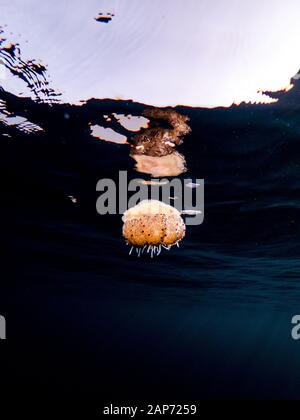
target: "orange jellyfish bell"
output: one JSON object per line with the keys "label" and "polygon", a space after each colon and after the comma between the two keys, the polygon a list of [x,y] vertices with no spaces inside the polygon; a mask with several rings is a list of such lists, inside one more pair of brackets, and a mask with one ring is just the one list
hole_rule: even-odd
{"label": "orange jellyfish bell", "polygon": [[173,207],[157,200],[144,200],[126,211],[123,216],[123,235],[126,240],[127,244],[131,246],[130,255],[135,247],[138,255],[146,251],[147,253],[151,252],[151,256],[160,254],[162,247],[169,250],[174,245],[179,245],[179,243],[185,235],[185,231],[186,227],[179,211]]}

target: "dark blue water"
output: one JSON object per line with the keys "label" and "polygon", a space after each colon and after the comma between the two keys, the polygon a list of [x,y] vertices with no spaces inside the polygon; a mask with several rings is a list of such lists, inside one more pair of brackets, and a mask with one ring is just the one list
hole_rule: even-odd
{"label": "dark blue water", "polygon": [[[117,179],[119,170],[127,170],[130,178],[136,177],[128,146],[98,141],[91,137],[88,123],[103,122],[101,116],[110,112],[139,114],[146,106],[124,101],[92,100],[81,106],[56,103],[49,104],[17,97],[1,89],[0,97],[6,113],[24,117],[44,131],[26,133],[17,127],[0,123],[1,207],[2,250],[0,311],[7,319],[7,340],[2,346],[7,374],[5,378],[6,387],[22,394],[70,398],[76,401],[91,399],[96,407],[115,401],[201,401],[207,399],[298,399],[300,380],[300,343],[291,339],[291,318],[300,312],[299,212],[300,164],[299,84],[295,81],[292,91],[280,94],[279,103],[268,105],[242,105],[229,108],[209,109],[177,108],[180,112],[189,116],[192,130],[180,148],[187,161],[188,172],[181,177],[205,179],[205,220],[201,226],[189,226],[181,248],[162,253],[157,259],[129,257],[121,232],[121,216],[99,216],[96,212],[96,182],[103,177]],[[72,203],[68,196],[75,196],[78,203]]]}

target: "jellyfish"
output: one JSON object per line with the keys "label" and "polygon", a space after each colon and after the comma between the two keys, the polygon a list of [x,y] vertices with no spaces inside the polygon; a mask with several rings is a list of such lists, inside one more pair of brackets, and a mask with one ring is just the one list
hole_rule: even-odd
{"label": "jellyfish", "polygon": [[136,161],[135,170],[142,173],[149,174],[153,177],[174,177],[186,172],[186,162],[184,156],[176,151],[173,152],[173,153],[166,156],[156,157],[150,156],[131,153],[131,157]]}
{"label": "jellyfish", "polygon": [[123,235],[127,244],[131,246],[130,255],[135,249],[138,256],[146,252],[152,256],[161,254],[162,248],[169,250],[175,245],[179,246],[179,242],[184,238],[186,226],[179,211],[173,207],[157,200],[144,200],[126,211],[123,216]]}
{"label": "jellyfish", "polygon": [[[188,124],[189,118],[186,116],[180,114],[172,109],[167,109],[152,108],[144,110],[143,114],[144,117],[151,120],[152,122],[150,126],[136,134],[132,140],[133,155],[143,155],[155,157],[160,157],[169,155],[173,153],[178,145],[182,144],[182,138],[190,132],[191,130]],[[163,123],[168,127],[163,127],[158,124]]]}

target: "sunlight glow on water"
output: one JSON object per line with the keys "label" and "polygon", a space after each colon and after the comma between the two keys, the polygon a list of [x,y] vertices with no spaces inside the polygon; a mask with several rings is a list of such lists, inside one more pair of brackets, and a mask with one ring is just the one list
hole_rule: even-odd
{"label": "sunlight glow on water", "polygon": [[125,144],[127,141],[127,137],[116,132],[110,128],[105,128],[98,125],[90,126],[91,130],[91,134],[92,136],[100,139],[106,141],[121,144]]}
{"label": "sunlight glow on water", "polygon": [[[75,103],[91,98],[128,98],[141,102],[161,106],[181,104],[212,107],[222,105],[228,106],[243,101],[263,102],[271,100],[257,91],[281,89],[289,84],[289,80],[298,70],[300,63],[297,53],[300,30],[298,22],[300,3],[294,0],[288,0],[284,3],[278,0],[246,0],[242,2],[234,0],[191,0],[187,2],[182,0],[170,1],[146,0],[142,2],[135,0],[128,2],[118,0],[101,2],[90,0],[83,9],[81,1],[54,0],[51,4],[46,2],[14,0],[1,5],[1,19],[13,43],[19,41],[24,59],[36,59],[47,65],[55,89],[62,92],[62,101]],[[2,85],[8,90],[19,95],[20,87],[9,77]],[[97,22],[94,17],[100,13],[115,15],[108,23]],[[22,95],[28,95],[28,89],[22,87]]]}

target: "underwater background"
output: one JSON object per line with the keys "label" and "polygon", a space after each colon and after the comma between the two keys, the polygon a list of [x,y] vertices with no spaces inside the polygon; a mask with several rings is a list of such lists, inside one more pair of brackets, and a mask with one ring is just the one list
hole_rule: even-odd
{"label": "underwater background", "polygon": [[[75,404],[87,400],[100,407],[100,401],[177,402],[224,399],[298,399],[300,380],[300,343],[291,338],[291,318],[300,312],[299,213],[300,165],[300,84],[298,76],[292,80],[293,89],[272,94],[278,101],[271,104],[243,104],[215,109],[180,107],[174,109],[190,118],[191,133],[187,135],[178,150],[185,156],[188,171],[180,177],[205,180],[205,214],[202,226],[189,226],[180,248],[175,247],[156,258],[129,256],[122,234],[121,215],[99,216],[96,211],[96,182],[103,177],[118,180],[120,170],[127,171],[129,178],[150,178],[135,171],[128,144],[118,144],[98,140],[91,136],[90,124],[103,123],[102,115],[111,113],[139,115],[148,106],[130,101],[91,99],[81,105],[61,103],[58,95],[45,84],[44,69],[20,60],[13,46],[0,49],[1,56],[16,79],[21,79],[34,91],[35,99],[18,96],[0,88],[1,119],[0,124],[1,216],[2,250],[0,308],[7,321],[7,339],[3,346],[5,364],[2,378],[5,387],[18,395],[71,399]],[[39,100],[40,88],[47,100]]]}

